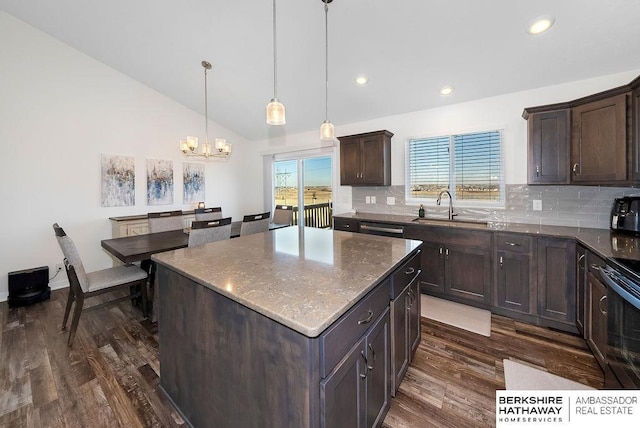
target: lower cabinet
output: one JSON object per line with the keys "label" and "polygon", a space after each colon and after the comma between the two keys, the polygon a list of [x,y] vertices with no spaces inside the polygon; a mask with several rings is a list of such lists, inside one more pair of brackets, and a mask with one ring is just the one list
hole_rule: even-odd
{"label": "lower cabinet", "polygon": [[574,240],[558,238],[537,238],[537,262],[538,316],[549,321],[548,325],[558,327],[562,326],[570,330],[577,331],[575,327],[576,311],[576,283],[575,279],[576,271],[575,265],[576,261],[576,245]]}
{"label": "lower cabinet", "polygon": [[428,294],[439,294],[452,297],[461,302],[472,302],[489,304],[491,295],[491,248],[492,236],[491,232],[417,226],[406,226],[405,231],[405,238],[423,240],[423,249],[421,257],[421,267],[420,284],[421,290]]}
{"label": "lower cabinet", "polygon": [[532,237],[521,234],[496,233],[495,240],[495,287],[494,305],[507,310],[525,314],[535,314],[536,291],[535,265],[533,251],[535,241]]}
{"label": "lower cabinet", "polygon": [[393,329],[392,333],[391,352],[392,357],[391,384],[391,391],[393,397],[395,395],[419,344],[421,331],[420,326],[420,311],[421,307],[419,283],[416,277],[391,303],[391,324]]}
{"label": "lower cabinet", "polygon": [[604,369],[606,362],[607,338],[607,288],[600,280],[598,274],[599,269],[606,264],[603,259],[590,253],[587,253],[587,269],[585,309],[587,314],[586,318],[585,333],[586,339],[589,346],[600,365]]}
{"label": "lower cabinet", "polygon": [[321,426],[326,428],[339,427],[373,427],[380,426],[390,403],[390,350],[389,309],[386,309],[369,330],[356,344],[336,367],[320,384],[321,404]]}

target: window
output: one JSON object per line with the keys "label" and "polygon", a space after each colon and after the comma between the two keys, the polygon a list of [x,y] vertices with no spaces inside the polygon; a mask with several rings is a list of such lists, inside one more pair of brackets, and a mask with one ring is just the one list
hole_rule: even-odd
{"label": "window", "polygon": [[455,200],[466,205],[492,206],[504,204],[504,186],[502,154],[502,133],[499,129],[492,131],[412,139],[407,142],[407,168],[408,180],[407,201],[417,203],[435,199],[442,190],[449,190]]}

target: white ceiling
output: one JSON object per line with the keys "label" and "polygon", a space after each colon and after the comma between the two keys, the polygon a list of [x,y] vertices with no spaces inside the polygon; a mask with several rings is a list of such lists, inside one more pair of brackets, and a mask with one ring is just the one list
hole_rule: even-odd
{"label": "white ceiling", "polygon": [[[329,6],[329,120],[339,125],[640,68],[640,0],[334,0]],[[265,107],[273,95],[272,0],[102,0],[0,0],[1,9],[92,57],[204,115],[202,59],[214,64],[209,76],[209,118],[251,140],[318,129],[324,118],[324,12],[322,0],[278,0],[278,97],[287,108],[287,125],[283,127],[269,127],[265,122]],[[557,21],[549,32],[535,37],[525,33],[530,21],[542,15],[553,15]],[[356,87],[353,78],[362,73],[371,79],[365,87]],[[437,93],[443,85],[453,85],[457,91],[447,98]]]}

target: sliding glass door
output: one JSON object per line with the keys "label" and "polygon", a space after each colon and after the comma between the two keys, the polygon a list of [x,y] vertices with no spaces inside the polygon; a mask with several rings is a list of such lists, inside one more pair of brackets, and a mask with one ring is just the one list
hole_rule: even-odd
{"label": "sliding glass door", "polygon": [[331,228],[331,215],[333,188],[333,157],[329,155],[305,155],[289,156],[279,155],[273,162],[273,187],[274,205],[290,205],[294,207],[294,224],[303,224],[310,227]]}

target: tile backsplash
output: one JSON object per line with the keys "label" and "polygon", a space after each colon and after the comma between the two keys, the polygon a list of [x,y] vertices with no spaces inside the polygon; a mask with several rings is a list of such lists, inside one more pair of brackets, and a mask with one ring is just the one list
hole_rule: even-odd
{"label": "tile backsplash", "polygon": [[[610,212],[614,198],[640,193],[640,189],[628,187],[572,186],[530,186],[522,184],[506,185],[506,199],[504,208],[481,208],[459,207],[454,203],[454,210],[460,218],[505,222],[595,228],[608,228]],[[360,212],[407,215],[418,215],[418,205],[406,205],[405,200],[405,185],[397,185],[382,187],[352,187],[352,208]],[[447,216],[448,199],[444,199],[441,206],[425,205],[426,216]],[[542,200],[542,211],[533,211],[533,200]],[[388,205],[388,198],[394,198],[395,205]],[[368,198],[375,197],[375,203],[366,203]]]}

